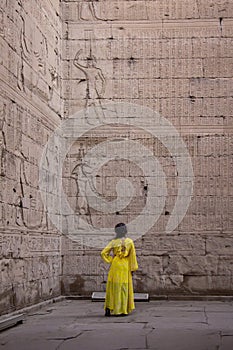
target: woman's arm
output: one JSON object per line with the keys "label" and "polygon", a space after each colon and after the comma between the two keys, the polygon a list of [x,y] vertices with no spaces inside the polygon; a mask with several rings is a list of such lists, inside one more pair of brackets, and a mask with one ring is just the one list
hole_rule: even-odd
{"label": "woman's arm", "polygon": [[133,241],[131,243],[131,247],[129,255],[129,261],[130,271],[132,272],[137,270],[138,269],[138,265],[136,256],[136,252],[135,247]]}
{"label": "woman's arm", "polygon": [[101,256],[103,260],[107,263],[111,263],[113,259],[113,258],[110,254],[110,253],[112,249],[112,243],[110,242],[101,252]]}

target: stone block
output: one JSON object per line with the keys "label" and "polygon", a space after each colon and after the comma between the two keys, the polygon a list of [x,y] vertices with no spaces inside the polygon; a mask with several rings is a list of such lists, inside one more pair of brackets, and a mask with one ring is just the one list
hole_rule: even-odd
{"label": "stone block", "polygon": [[126,60],[123,60],[117,59],[113,61],[113,75],[115,79],[150,79],[151,77],[155,78],[159,78],[161,74],[160,72],[159,63],[154,60],[149,60],[145,59],[141,60],[137,60],[132,57],[131,57]]}
{"label": "stone block", "polygon": [[138,98],[139,96],[139,87],[140,81],[136,79],[132,78],[134,79],[124,79],[126,80],[118,79],[114,79],[112,82],[113,95],[112,97],[116,99],[118,98],[122,98],[126,99],[131,98]]}
{"label": "stone block", "polygon": [[[139,87],[138,86],[139,92],[139,97],[144,99],[155,98],[173,98],[171,97],[182,98],[189,97],[189,80],[187,79],[168,79],[164,78],[166,79],[147,79],[146,83],[145,80],[141,79],[138,81]],[[133,96],[134,98],[137,96]]]}
{"label": "stone block", "polygon": [[232,287],[232,283],[228,276],[225,276],[218,275],[214,276],[186,276],[184,280],[184,286],[190,290],[201,293],[206,293],[207,291],[212,294],[215,293],[219,293],[221,294],[224,290],[226,294],[227,293],[230,293]]}
{"label": "stone block", "polygon": [[231,83],[232,85],[231,79],[227,78],[195,78],[197,79],[192,78],[190,82],[190,92],[191,96],[198,97],[213,97],[231,97],[230,92],[229,94]]}
{"label": "stone block", "polygon": [[222,97],[224,98],[218,97],[220,98],[215,97],[217,98],[206,98],[206,102],[203,106],[203,112],[202,110],[203,115],[208,116],[225,116],[223,117],[230,116],[231,114],[231,110],[233,103],[233,99],[229,97],[226,98]]}
{"label": "stone block", "polygon": [[8,44],[6,40],[5,40],[3,36],[0,36],[0,47],[1,51],[0,58],[1,65],[2,65],[6,68],[8,68],[8,64],[9,52],[10,49]]}
{"label": "stone block", "polygon": [[15,235],[1,234],[1,238],[0,253],[1,258],[19,258],[21,255],[21,238],[19,235]]}
{"label": "stone block", "polygon": [[203,100],[200,98],[193,100],[189,97],[190,98],[178,98],[172,97],[168,98],[164,97],[159,100],[160,104],[159,111],[161,115],[165,117],[170,119],[173,115],[178,115],[176,116],[184,117],[181,125],[189,124],[190,116],[196,117],[194,119],[194,123],[198,115],[201,115],[203,112]]}
{"label": "stone block", "polygon": [[138,258],[138,261],[140,269],[142,272],[144,274],[149,278],[153,279],[155,276],[159,274],[159,275],[163,273],[164,267],[164,259],[166,259],[162,256],[142,256]]}
{"label": "stone block", "polygon": [[220,58],[227,57],[225,58],[232,56],[232,38],[224,38],[220,37],[222,38],[193,38],[192,41],[192,53],[193,57],[206,58],[211,58],[222,57]]}
{"label": "stone block", "polygon": [[218,20],[208,19],[210,20],[199,20],[191,19],[189,20],[182,20],[184,21],[176,20],[164,20],[163,23],[162,37],[171,39],[174,38],[195,38],[218,37],[221,35],[221,31]]}
{"label": "stone block", "polygon": [[228,37],[232,38],[233,36],[232,23],[232,19],[230,18],[225,18],[223,21],[222,29],[222,33],[223,37]]}
{"label": "stone block", "polygon": [[162,29],[162,22],[163,21],[159,20],[152,23],[143,22],[139,22],[136,26],[134,23],[130,22],[129,23],[125,22],[122,26],[120,26],[116,23],[113,25],[112,30],[112,38],[118,40],[125,39],[146,38],[152,39],[153,38],[161,39],[163,34]]}
{"label": "stone block", "polygon": [[213,214],[222,214],[222,209],[221,204],[222,200],[215,196],[208,195],[210,196],[199,196],[193,197],[188,210],[186,214],[193,215],[200,215],[204,213],[208,214],[206,215]]}
{"label": "stone block", "polygon": [[218,267],[217,275],[230,276],[232,275],[233,267],[233,257],[231,256],[219,256]]}
{"label": "stone block", "polygon": [[145,60],[145,58],[149,60],[175,58],[192,58],[192,43],[191,39],[182,38],[166,39],[144,37],[132,38],[125,38],[123,37],[118,39],[114,39],[109,42],[110,49],[110,53],[109,59],[126,59],[126,60],[131,58]]}
{"label": "stone block", "polygon": [[3,227],[11,229],[16,227],[16,223],[17,215],[19,209],[13,203],[13,205],[5,203],[4,204],[2,208],[2,213],[3,221],[2,223]]}
{"label": "stone block", "polygon": [[93,27],[87,24],[84,24],[72,23],[71,22],[67,24],[68,39],[71,40],[76,39],[74,40],[81,39],[87,39],[87,34],[88,36],[90,31],[92,33],[93,37],[97,40],[108,38],[110,38],[112,35],[111,29],[108,25],[104,25],[98,26],[97,27],[93,29]]}
{"label": "stone block", "polygon": [[147,4],[147,8],[149,19],[152,20],[158,19],[162,17],[162,18],[169,19],[184,19],[199,18],[198,7],[196,3],[192,1],[189,0],[185,2],[185,3],[180,0],[178,0],[175,4],[172,0],[167,0],[162,3],[158,1],[150,2]]}
{"label": "stone block", "polygon": [[227,17],[231,17],[233,14],[233,6],[231,1],[217,0],[219,1],[214,2],[210,0],[204,1],[206,0],[202,0],[198,2],[198,5],[199,15],[200,13],[202,18],[212,18]]}
{"label": "stone block", "polygon": [[[211,156],[207,157],[203,156],[198,156],[200,157],[194,157],[192,161],[193,163],[193,167],[195,176],[206,177],[209,175],[212,177],[223,175],[227,173],[228,171],[228,164],[225,163],[226,157],[219,157]],[[201,179],[198,181],[201,182]]]}
{"label": "stone block", "polygon": [[197,250],[196,255],[190,256],[181,255],[183,256],[169,256],[167,266],[165,270],[167,274],[172,275],[183,275],[187,276],[200,275],[200,276],[207,275],[218,275],[218,257],[214,255],[199,256]]}
{"label": "stone block", "polygon": [[230,212],[231,213],[227,212],[229,213],[224,213],[223,218],[223,230],[230,232],[232,231],[233,225],[232,213]]}
{"label": "stone block", "polygon": [[73,271],[75,270],[77,275],[83,276],[86,275],[86,276],[93,275],[98,275],[99,271],[98,266],[100,266],[101,260],[100,255],[98,256],[84,256],[68,255],[70,256],[66,256],[66,259],[64,267],[67,277],[68,275],[72,276],[73,275]]}
{"label": "stone block", "polygon": [[226,135],[227,136],[213,135],[205,135],[203,136],[199,136],[197,142],[197,149],[198,155],[205,156],[224,156],[229,155],[230,150],[229,147],[231,140],[231,138]]}
{"label": "stone block", "polygon": [[204,238],[200,236],[188,235],[190,236],[182,235],[173,235],[159,236],[155,235],[151,236],[145,235],[142,242],[142,255],[156,255],[160,256],[165,254],[165,255],[169,254],[170,255],[177,254],[177,252],[187,255],[195,255],[197,251],[204,256],[205,252],[205,245]]}
{"label": "stone block", "polygon": [[187,232],[190,228],[191,227],[193,232],[202,232],[206,230],[207,231],[213,231],[218,232],[222,230],[223,228],[223,220],[222,215],[214,213],[215,214],[207,213],[203,213],[195,215],[190,215],[186,214],[183,219],[179,226],[179,230],[182,232]]}
{"label": "stone block", "polygon": [[0,305],[0,313],[3,314],[5,313],[6,308],[8,308],[8,310],[12,310],[13,305],[12,304],[12,284],[4,285],[1,282],[0,289],[1,296]]}
{"label": "stone block", "polygon": [[203,75],[203,67],[202,60],[200,59],[190,59],[184,58],[186,59],[173,59],[161,60],[160,63],[160,77],[163,78],[187,78],[202,77]]}
{"label": "stone block", "polygon": [[203,66],[204,76],[208,78],[210,77],[227,78],[227,77],[231,78],[232,76],[233,65],[232,60],[231,58],[209,58],[203,60]]}
{"label": "stone block", "polygon": [[206,241],[206,252],[210,254],[213,254],[221,256],[229,256],[233,255],[232,247],[233,237],[230,235],[225,235],[227,236],[222,235],[220,236],[214,236],[214,240],[212,237],[208,237]]}

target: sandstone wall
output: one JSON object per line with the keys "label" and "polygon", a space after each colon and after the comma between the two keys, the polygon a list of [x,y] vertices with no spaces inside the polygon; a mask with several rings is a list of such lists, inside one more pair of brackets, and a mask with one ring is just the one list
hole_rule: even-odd
{"label": "sandstone wall", "polygon": [[43,207],[38,186],[39,170],[39,163],[43,148],[47,141],[48,137],[60,121],[61,113],[60,99],[61,77],[60,61],[61,45],[61,24],[59,0],[30,1],[26,0],[12,1],[2,0],[0,4],[0,69],[1,73],[0,82],[0,127],[1,146],[0,163],[1,167],[0,186],[0,265],[0,313],[10,312],[18,308],[44,300],[60,294],[61,257],[60,252],[60,235],[50,222],[46,211]]}
{"label": "sandstone wall", "polygon": [[[184,218],[172,233],[166,233],[165,229],[175,203],[179,184],[177,169],[168,149],[143,129],[110,128],[101,133],[87,134],[74,144],[68,154],[64,168],[64,185],[71,207],[81,214],[80,201],[88,199],[77,191],[75,180],[75,170],[85,153],[102,141],[121,137],[136,140],[149,149],[159,161],[165,173],[168,190],[164,207],[159,219],[147,233],[135,241],[140,267],[135,276],[135,291],[146,291],[152,294],[232,294],[233,251],[232,174],[233,170],[232,153],[233,148],[232,127],[232,82],[233,74],[232,55],[233,2],[220,0],[136,1],[75,1],[62,1],[63,35],[63,82],[62,97],[64,101],[64,112],[67,117],[72,115],[78,110],[110,101],[135,103],[153,109],[172,123],[182,136],[191,157],[194,175],[194,188],[191,202]],[[148,189],[143,174],[137,166],[126,160],[112,161],[98,171],[97,191],[110,201],[116,199],[116,183],[122,177],[129,179],[135,187],[135,194],[131,203],[125,208],[110,214],[105,214],[88,207],[83,212],[86,222],[95,228],[112,227],[119,221],[130,223],[140,212],[145,204]],[[81,241],[63,238],[63,293],[84,294],[96,290],[104,290],[108,268],[99,260],[100,249],[86,245]],[[93,85],[99,73],[99,82],[96,95],[92,100]],[[93,60],[95,69],[88,71],[88,60]]]}

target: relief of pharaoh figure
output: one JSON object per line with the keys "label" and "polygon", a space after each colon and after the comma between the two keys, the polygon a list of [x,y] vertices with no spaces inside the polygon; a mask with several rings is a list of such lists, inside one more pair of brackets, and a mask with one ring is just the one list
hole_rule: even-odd
{"label": "relief of pharaoh figure", "polygon": [[19,21],[18,30],[19,35],[20,55],[20,59],[17,66],[17,86],[21,91],[25,91],[25,83],[24,68],[25,62],[29,62],[31,53],[27,42],[26,33],[25,21],[23,13],[22,2],[23,1],[19,0],[18,3],[18,9],[16,9],[17,14],[18,12],[20,23]]}
{"label": "relief of pharaoh figure", "polygon": [[75,166],[72,171],[71,176],[75,181],[77,190],[76,195],[76,208],[75,210],[78,215],[85,215],[86,220],[89,225],[93,226],[90,208],[88,201],[87,190],[88,185],[94,193],[97,193],[92,177],[92,173],[93,169],[90,166],[87,161],[84,160],[84,149],[82,143],[80,146],[79,152],[77,156],[77,162]]}
{"label": "relief of pharaoh figure", "polygon": [[90,56],[87,59],[87,65],[85,66],[80,63],[80,55],[83,50],[79,50],[76,55],[73,63],[76,67],[84,73],[86,80],[86,84],[85,109],[85,113],[86,119],[89,123],[87,116],[87,107],[94,107],[96,115],[99,121],[104,122],[104,114],[101,103],[101,99],[102,99],[105,91],[106,85],[106,81],[101,69],[96,66],[96,58],[90,52]]}

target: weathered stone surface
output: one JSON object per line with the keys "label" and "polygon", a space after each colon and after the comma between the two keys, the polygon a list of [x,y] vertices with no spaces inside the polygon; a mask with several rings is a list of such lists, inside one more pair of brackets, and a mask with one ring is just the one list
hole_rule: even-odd
{"label": "weathered stone surface", "polygon": [[218,275],[214,275],[212,276],[186,276],[184,282],[184,286],[188,289],[194,292],[201,293],[210,293],[222,294],[223,292],[226,294],[232,294],[232,282],[228,275],[224,275],[226,276]]}
{"label": "weathered stone surface", "polygon": [[[2,75],[0,99],[0,134],[1,194],[0,198],[1,204],[0,248],[1,266],[1,314],[60,294],[60,277],[61,273],[60,256],[60,234],[51,227],[41,197],[39,189],[39,163],[44,145],[59,121],[61,113],[60,100],[56,97],[59,92],[61,69],[59,61],[59,49],[61,33],[61,15],[55,12],[58,8],[58,3],[44,0],[33,3],[26,1],[12,3],[1,1],[1,14],[4,24],[0,31]],[[55,101],[60,105],[54,106]]]}
{"label": "weathered stone surface", "polygon": [[142,246],[142,254],[147,255],[158,255],[160,256],[168,254],[177,254],[177,252],[181,253],[185,255],[193,255],[197,252],[205,254],[205,242],[203,237],[195,235],[172,235],[156,236],[151,234],[151,236],[147,235],[143,237]]}

